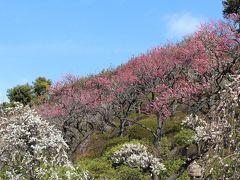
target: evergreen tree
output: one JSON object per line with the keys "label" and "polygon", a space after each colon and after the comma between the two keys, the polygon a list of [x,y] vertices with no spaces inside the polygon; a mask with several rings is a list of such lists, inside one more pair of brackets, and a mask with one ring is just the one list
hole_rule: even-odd
{"label": "evergreen tree", "polygon": [[29,104],[31,101],[33,97],[32,91],[32,87],[28,84],[23,84],[25,85],[19,85],[12,88],[7,91],[7,97],[9,98],[10,102],[19,102],[25,105]]}

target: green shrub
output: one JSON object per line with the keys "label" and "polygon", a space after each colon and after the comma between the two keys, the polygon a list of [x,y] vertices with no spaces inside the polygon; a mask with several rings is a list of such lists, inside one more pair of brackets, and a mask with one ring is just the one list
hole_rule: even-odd
{"label": "green shrub", "polygon": [[106,176],[107,177],[112,175],[110,174],[114,174],[114,169],[113,169],[110,161],[105,158],[98,158],[94,159],[85,159],[80,161],[79,163],[80,167],[84,168],[86,170],[90,173],[90,175],[97,179],[101,179],[99,178],[102,177]]}
{"label": "green shrub", "polygon": [[147,174],[143,174],[140,168],[131,168],[127,166],[123,165],[118,167],[117,169],[113,168],[111,163],[108,159],[103,157],[104,158],[89,159],[81,160],[79,163],[80,167],[81,167],[88,171],[89,174],[95,179],[100,179],[119,180],[125,179],[132,180],[139,180],[141,179],[146,180],[150,180],[150,176]]}
{"label": "green shrub", "polygon": [[178,113],[177,113],[173,116],[167,119],[164,124],[163,130],[163,134],[167,135],[168,134],[172,134],[172,133],[174,134],[180,131],[182,127],[181,124],[182,120],[186,117],[186,114],[180,112]]}
{"label": "green shrub", "polygon": [[131,168],[127,166],[120,166],[120,167],[116,169],[116,171],[115,178],[113,179],[122,180],[151,180],[151,179],[150,175],[144,175],[141,171],[141,169],[137,168]]}
{"label": "green shrub", "polygon": [[128,137],[115,137],[112,135],[106,132],[107,133],[95,133],[91,138],[88,144],[87,151],[84,157],[95,158],[99,157],[103,154],[105,150],[110,148],[118,144],[121,144],[129,141]]}
{"label": "green shrub", "polygon": [[[175,173],[178,169],[183,163],[183,160],[177,159],[179,160],[167,160],[163,161],[163,163],[165,166],[166,170],[161,173],[159,177],[161,178],[159,179],[166,179]],[[180,178],[177,179],[179,180],[190,180],[190,178],[187,171],[185,171]]]}
{"label": "green shrub", "polygon": [[181,122],[177,122],[171,119],[169,119],[165,121],[163,128],[163,134],[166,135],[170,134],[174,134],[180,131],[181,129]]}
{"label": "green shrub", "polygon": [[119,144],[123,144],[127,142],[129,142],[129,138],[126,136],[122,136],[124,137],[115,137],[110,139],[106,142],[105,149],[106,150],[110,149],[110,148],[115,146]]}
{"label": "green shrub", "polygon": [[169,156],[171,148],[171,145],[167,137],[165,136],[161,138],[160,143],[160,157],[165,158],[163,159],[167,159]]}
{"label": "green shrub", "polygon": [[175,144],[182,146],[184,145],[188,145],[192,144],[194,134],[195,134],[193,130],[185,128],[184,128],[174,136]]}
{"label": "green shrub", "polygon": [[[135,124],[133,125],[128,128],[128,134],[130,139],[144,139],[148,140],[153,141],[153,137],[154,138],[151,132],[150,132],[146,129],[138,125]],[[155,132],[157,127],[156,124],[156,118],[155,116],[151,116],[147,118],[139,121],[137,122],[149,128],[154,132]]]}

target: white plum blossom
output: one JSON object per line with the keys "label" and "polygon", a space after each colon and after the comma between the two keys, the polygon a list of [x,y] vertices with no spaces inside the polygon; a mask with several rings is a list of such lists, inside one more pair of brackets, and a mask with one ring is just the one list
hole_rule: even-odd
{"label": "white plum blossom", "polygon": [[147,151],[147,147],[139,143],[137,144],[124,144],[120,150],[116,152],[115,152],[111,158],[114,164],[120,165],[121,164],[125,164],[129,166],[129,167],[136,168],[138,167],[144,170],[147,170],[151,172],[153,176],[154,175],[159,175],[161,170],[162,171],[166,169],[165,168],[163,164],[161,163],[160,159],[155,157],[150,153]]}
{"label": "white plum blossom", "polygon": [[65,175],[66,179],[72,179],[71,176],[80,179],[87,179],[81,174],[74,174],[75,170],[70,161],[67,152],[68,146],[65,142],[60,131],[39,116],[34,110],[27,106],[23,106],[22,104],[17,103],[12,107],[1,110],[0,119],[0,171],[6,171],[6,176],[10,179],[43,179],[48,176],[51,179],[62,179],[55,171],[58,166],[65,167],[66,171]]}
{"label": "white plum blossom", "polygon": [[193,140],[197,143],[209,141],[216,142],[218,139],[219,141],[219,135],[221,135],[222,131],[222,129],[217,126],[216,123],[212,122],[213,123],[207,123],[206,119],[202,118],[201,119],[198,115],[194,115],[194,117],[192,114],[188,116],[183,120],[182,125],[189,127],[195,131],[195,135],[193,136]]}

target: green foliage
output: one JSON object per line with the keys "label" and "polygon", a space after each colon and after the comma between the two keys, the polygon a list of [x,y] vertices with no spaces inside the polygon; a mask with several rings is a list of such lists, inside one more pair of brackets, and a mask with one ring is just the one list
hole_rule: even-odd
{"label": "green foliage", "polygon": [[112,135],[106,132],[107,133],[96,133],[92,136],[88,145],[88,154],[86,154],[86,157],[90,157],[94,158],[99,157],[103,154],[105,150],[110,148],[118,144],[122,144],[129,141],[128,138],[129,137],[115,137]]}
{"label": "green foliage", "polygon": [[[47,79],[44,77],[39,77],[33,82],[33,86],[29,85],[28,83],[23,85],[18,85],[10,89],[8,89],[7,94],[8,99],[9,97],[10,103],[15,102],[19,102],[25,105],[29,104],[32,102],[35,104],[40,104],[46,101],[47,97],[47,94],[46,94],[51,84],[51,80]],[[8,104],[8,106],[11,106],[13,104]]]}
{"label": "green foliage", "polygon": [[163,130],[163,134],[170,134],[179,132],[181,130],[181,126],[179,122],[173,121],[171,118],[170,120],[166,120],[164,126]]}
{"label": "green foliage", "polygon": [[[116,169],[116,176],[115,176],[117,180],[124,180],[122,179],[127,180],[149,180],[151,179],[150,175],[146,175],[141,172],[141,169],[137,168],[131,168],[127,166],[120,166],[120,167]],[[114,176],[113,179],[115,179]]]}
{"label": "green foliage", "polygon": [[[160,174],[159,178],[160,176],[160,179],[167,179],[167,177],[169,177],[177,171],[179,167],[183,164],[183,160],[177,159],[179,160],[167,160],[163,161],[164,166],[165,164],[166,171],[164,171]],[[189,177],[187,172],[184,172],[182,176],[179,178],[177,179],[180,180],[190,180],[190,177]]]}
{"label": "green foliage", "polygon": [[33,83],[33,96],[34,94],[33,103],[36,105],[43,104],[45,102],[49,99],[48,91],[51,84],[51,80],[47,79],[44,77],[38,77]]}
{"label": "green foliage", "polygon": [[127,166],[120,166],[117,168],[113,168],[111,162],[105,157],[100,157],[102,158],[90,159],[85,159],[80,161],[79,163],[80,167],[82,167],[89,172],[92,177],[96,179],[100,179],[119,180],[125,179],[132,180],[141,180],[139,179],[147,180],[149,179],[150,180],[150,178],[148,175],[144,175],[139,168],[131,168]]}
{"label": "green foliage", "polygon": [[165,121],[163,129],[163,134],[167,135],[168,134],[173,134],[179,132],[181,129],[181,124],[182,120],[186,117],[186,114],[182,113],[176,113],[175,115]]}
{"label": "green foliage", "polygon": [[[152,133],[147,130],[147,129],[135,124],[128,128],[128,135],[130,139],[144,139],[148,140],[153,141],[154,138]],[[143,125],[150,129],[154,132],[155,132],[157,127],[156,124],[156,118],[155,116],[151,116],[142,120],[138,121],[138,123]]]}
{"label": "green foliage", "polygon": [[105,146],[105,150],[109,150],[108,149],[119,144],[122,144],[128,142],[129,140],[127,136],[123,136],[125,137],[118,137],[112,138],[107,141]]}
{"label": "green foliage", "polygon": [[182,130],[177,133],[174,137],[175,141],[175,144],[182,146],[188,145],[192,144],[194,134],[195,134],[193,130],[185,128],[182,129]]}
{"label": "green foliage", "polygon": [[19,102],[25,105],[29,104],[31,101],[33,97],[32,91],[32,87],[28,84],[24,84],[26,85],[20,85],[16,86],[11,89],[10,88],[7,92],[7,95],[11,103],[12,102]]}
{"label": "green foliage", "polygon": [[48,101],[49,99],[49,95],[47,94],[46,94],[39,96],[35,96],[32,100],[32,104],[36,105],[40,105]]}
{"label": "green foliage", "polygon": [[86,159],[82,160],[79,162],[80,166],[88,171],[94,178],[99,179],[106,177],[112,176],[114,173],[114,169],[112,167],[111,162],[104,157],[100,158],[92,159]]}
{"label": "green foliage", "polygon": [[163,159],[167,159],[168,158],[170,153],[171,145],[167,137],[165,136],[161,138],[160,143],[160,157],[163,157]]}
{"label": "green foliage", "polygon": [[44,77],[38,77],[33,83],[33,90],[36,96],[41,96],[47,93],[48,90],[51,84],[51,80],[47,79]]}

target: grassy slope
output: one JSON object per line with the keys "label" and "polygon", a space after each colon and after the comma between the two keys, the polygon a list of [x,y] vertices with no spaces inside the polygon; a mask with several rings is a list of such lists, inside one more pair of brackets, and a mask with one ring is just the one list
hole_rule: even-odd
{"label": "grassy slope", "polygon": [[[149,174],[143,172],[139,169],[133,169],[126,166],[117,167],[117,168],[112,167],[110,159],[110,154],[118,147],[122,144],[129,142],[139,142],[148,146],[150,151],[156,155],[162,158],[167,170],[160,175],[161,179],[165,179],[175,171],[177,170],[182,163],[185,158],[185,155],[189,153],[185,148],[190,143],[193,133],[191,130],[183,128],[181,125],[182,120],[186,115],[182,113],[177,113],[175,116],[165,121],[163,136],[161,142],[161,147],[158,149],[152,146],[153,137],[151,133],[145,129],[137,125],[133,125],[128,127],[123,137],[117,137],[115,133],[109,132],[103,133],[97,132],[91,137],[90,142],[87,148],[87,152],[84,154],[80,154],[76,157],[75,161],[90,172],[95,178],[100,179],[104,179],[106,176],[110,179],[151,179]],[[156,117],[153,115],[133,114],[129,117],[145,125],[152,130],[156,130]],[[186,171],[180,179],[188,179],[187,173]]]}

